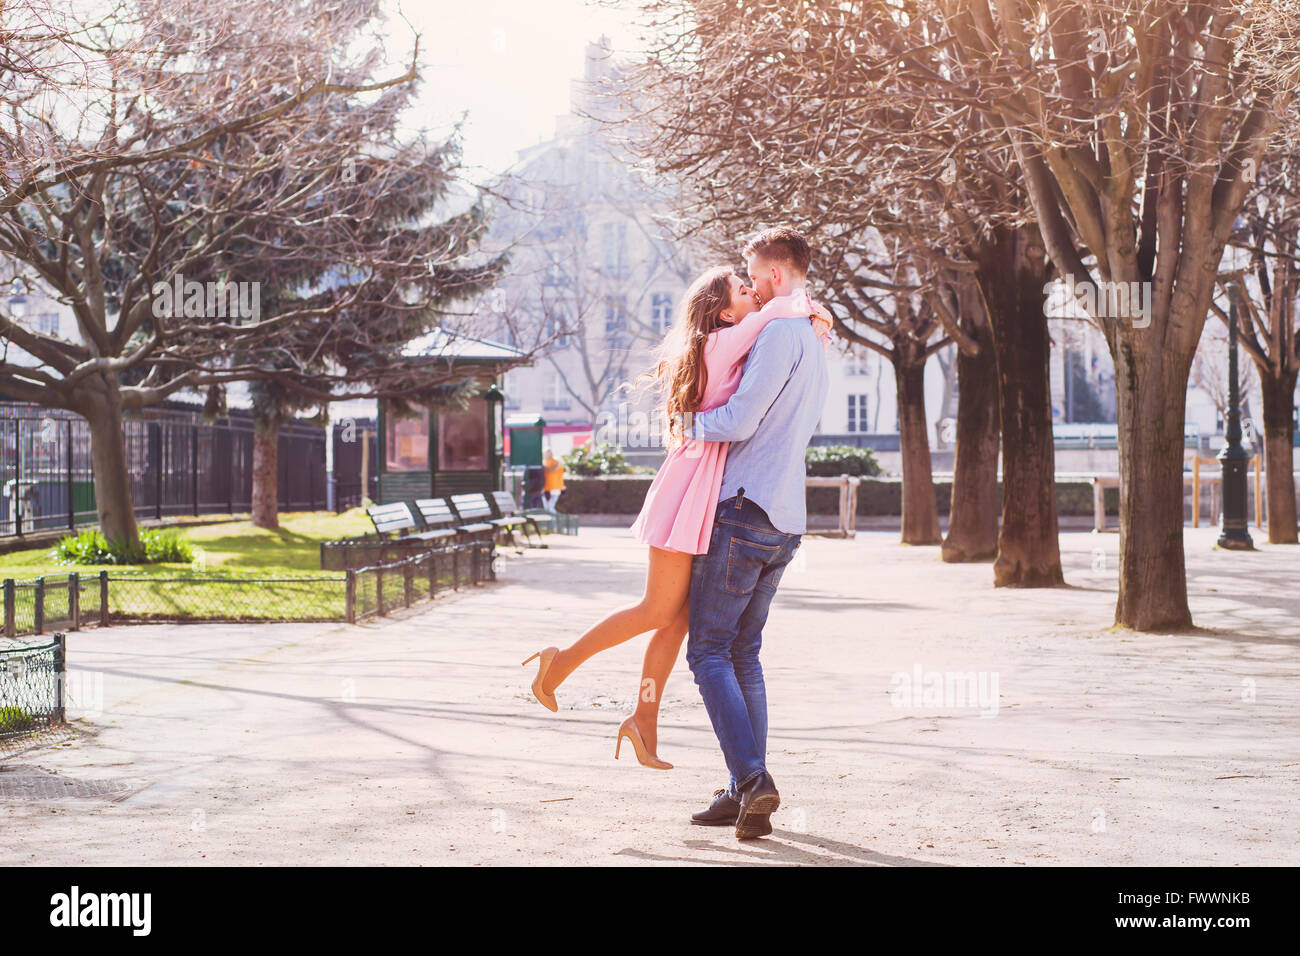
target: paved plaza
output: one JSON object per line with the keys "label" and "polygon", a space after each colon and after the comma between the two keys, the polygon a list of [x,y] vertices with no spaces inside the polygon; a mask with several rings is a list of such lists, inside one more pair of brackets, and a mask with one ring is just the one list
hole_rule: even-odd
{"label": "paved plaza", "polygon": [[545,711],[527,691],[536,667],[518,663],[541,646],[566,644],[604,612],[640,594],[645,556],[625,528],[584,528],[577,538],[551,536],[549,550],[510,555],[499,583],[450,595],[394,618],[357,626],[308,624],[120,627],[69,634],[72,728],[0,752],[0,804],[5,820],[0,863],[69,865],[304,864],[512,864],[1225,865],[1300,864],[1300,744],[1294,728],[1300,705],[1300,548],[1268,547],[1253,555],[1215,551],[1213,528],[1186,532],[1195,634],[1151,635],[1112,630],[1117,537],[1070,532],[1061,535],[1068,588],[995,591],[990,565],[944,566],[936,548],[902,548],[895,532],[870,531],[850,541],[810,537],[784,579],[769,620],[763,654],[770,700],[769,767],[783,795],[771,838],[738,844],[730,830],[688,825],[725,779],[722,760],[683,656],[666,691],[659,754],[677,767],[659,772],[613,756],[615,728],[636,699],[643,637],[594,658],[558,690],[559,713]]}

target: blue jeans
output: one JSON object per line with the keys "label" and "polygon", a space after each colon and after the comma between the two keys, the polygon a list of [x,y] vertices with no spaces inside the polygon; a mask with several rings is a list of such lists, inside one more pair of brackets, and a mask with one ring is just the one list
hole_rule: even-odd
{"label": "blue jeans", "polygon": [[781,575],[800,544],[801,535],[784,533],[774,528],[761,508],[743,497],[741,493],[718,504],[708,553],[695,556],[692,567],[687,661],[698,685],[730,774],[730,790],[733,794],[766,769],[767,708],[763,674],[759,659],[763,627]]}

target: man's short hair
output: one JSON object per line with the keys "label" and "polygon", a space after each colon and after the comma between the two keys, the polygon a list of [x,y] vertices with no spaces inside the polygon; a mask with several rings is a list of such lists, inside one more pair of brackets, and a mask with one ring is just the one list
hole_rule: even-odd
{"label": "man's short hair", "polygon": [[744,247],[743,254],[746,258],[755,255],[770,261],[789,264],[801,275],[807,275],[812,256],[808,241],[796,230],[787,226],[779,226],[766,229],[754,236]]}

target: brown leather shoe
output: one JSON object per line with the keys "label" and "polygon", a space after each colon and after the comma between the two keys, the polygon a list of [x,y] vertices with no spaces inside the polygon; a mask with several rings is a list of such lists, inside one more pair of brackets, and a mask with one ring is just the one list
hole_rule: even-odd
{"label": "brown leather shoe", "polygon": [[735,824],[740,811],[740,803],[724,789],[720,789],[714,792],[714,799],[709,808],[703,811],[693,814],[691,818],[692,824],[704,826],[730,826]]}
{"label": "brown leather shoe", "polygon": [[780,806],[780,798],[772,778],[768,773],[763,772],[742,789],[735,831],[737,839],[744,840],[769,835],[772,831],[769,816]]}

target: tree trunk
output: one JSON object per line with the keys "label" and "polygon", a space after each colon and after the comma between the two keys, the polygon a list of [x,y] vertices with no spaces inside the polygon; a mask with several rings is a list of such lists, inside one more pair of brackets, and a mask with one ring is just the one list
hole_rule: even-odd
{"label": "tree trunk", "polygon": [[277,416],[255,418],[253,453],[253,473],[251,511],[252,523],[256,527],[272,530],[278,530],[278,438],[281,419]]}
{"label": "tree trunk", "polygon": [[1298,374],[1294,370],[1288,375],[1275,376],[1260,369],[1260,375],[1264,406],[1265,458],[1269,544],[1298,544],[1296,497],[1294,474],[1293,403]]}
{"label": "tree trunk", "polygon": [[927,545],[940,543],[937,501],[933,482],[925,403],[924,380],[925,367],[924,344],[918,348],[909,344],[897,343],[893,352],[902,464],[902,544]]}
{"label": "tree trunk", "polygon": [[998,372],[1003,469],[1001,524],[994,574],[996,587],[1050,587],[1064,584],[1059,550],[1049,366],[1050,344],[1045,314],[1043,290],[1051,271],[1030,233],[1031,226],[1016,230],[1000,229],[983,251],[976,275],[984,300],[992,332]]}
{"label": "tree trunk", "polygon": [[130,481],[123,430],[121,397],[116,383],[96,375],[85,387],[91,399],[78,409],[88,422],[90,434],[92,466],[98,522],[102,533],[108,540],[135,547],[139,544],[138,527],[132,502]]}
{"label": "tree trunk", "polygon": [[1184,546],[1184,447],[1185,397],[1191,362],[1166,353],[1158,340],[1135,349],[1132,338],[1147,334],[1146,330],[1118,334],[1115,355],[1119,445],[1120,505],[1119,593],[1114,623],[1143,631],[1169,631],[1193,626],[1187,598]]}
{"label": "tree trunk", "polygon": [[942,560],[951,563],[985,560],[996,556],[999,532],[997,471],[999,447],[999,405],[997,366],[991,337],[986,321],[970,324],[967,329],[980,345],[980,352],[972,357],[959,352],[957,357],[958,399],[954,471],[948,532],[942,546]]}

